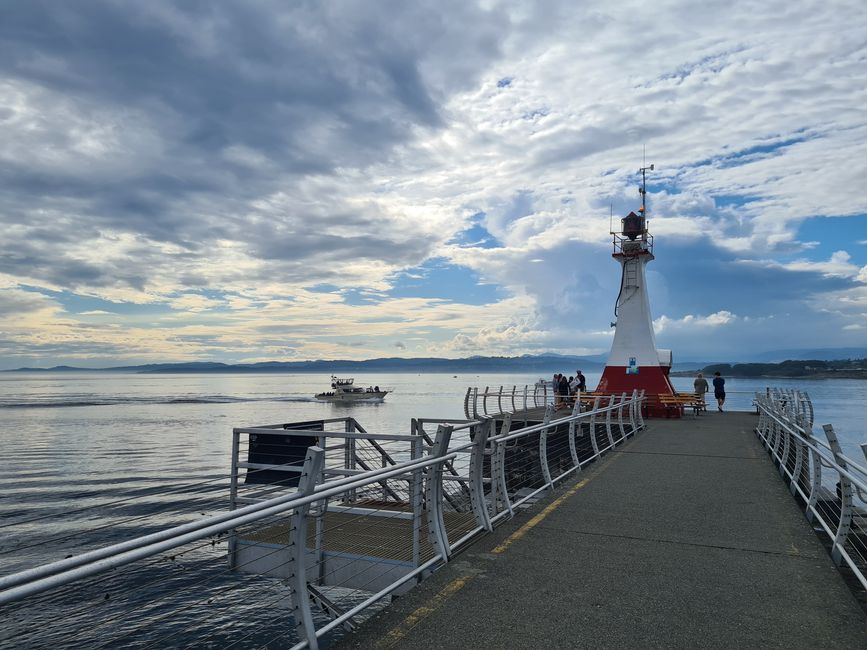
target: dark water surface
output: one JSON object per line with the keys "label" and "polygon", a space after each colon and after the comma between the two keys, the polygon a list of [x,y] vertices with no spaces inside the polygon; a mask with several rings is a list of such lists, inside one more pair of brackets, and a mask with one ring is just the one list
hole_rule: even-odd
{"label": "dark water surface", "polygon": [[[328,376],[309,374],[225,375],[221,374],[183,375],[81,373],[0,375],[0,478],[0,576],[227,509],[232,428],[292,421],[353,416],[371,433],[408,433],[412,417],[463,418],[463,396],[468,386],[533,385],[538,375],[371,374],[357,377],[358,384],[394,388],[384,403],[344,405],[316,402],[311,396],[328,388]],[[225,571],[225,547],[217,544],[189,555],[181,562],[160,565],[161,590],[184,578],[197,562],[221,568],[200,590],[202,603],[209,600],[207,646],[266,647],[285,647],[291,638],[282,633],[292,624],[282,584],[260,579],[256,584]],[[867,398],[867,382],[852,380],[728,380],[729,409],[749,411],[752,394],[768,385],[799,388],[813,396],[818,436],[824,423],[833,423],[849,456],[865,464],[859,445],[867,440],[863,414]],[[14,609],[0,641],[4,647],[52,644],[73,646],[93,643],[70,641],[69,630],[92,628],[93,611],[82,605],[80,620],[71,620],[37,643],[29,635],[34,624],[67,614],[68,598],[62,603],[43,599],[38,614],[22,608]],[[109,646],[182,647],[201,635],[198,609],[179,603],[138,611],[141,622],[166,619],[160,629],[178,628],[173,641],[146,636],[106,641]],[[109,594],[101,616],[108,626],[121,608],[137,607],[136,594]],[[231,590],[231,603],[215,606],[210,591]],[[674,378],[676,388],[692,387],[692,378]],[[594,386],[599,376],[588,373],[588,385]],[[272,606],[261,606],[267,589]]]}

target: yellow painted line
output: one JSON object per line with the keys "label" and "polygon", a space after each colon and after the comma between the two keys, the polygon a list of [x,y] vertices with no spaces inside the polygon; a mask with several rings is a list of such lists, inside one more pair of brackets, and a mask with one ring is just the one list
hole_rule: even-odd
{"label": "yellow painted line", "polygon": [[399,641],[416,625],[422,620],[437,610],[447,600],[466,585],[473,578],[475,574],[469,574],[458,577],[450,582],[430,600],[410,614],[401,624],[389,631],[381,641],[376,644],[375,648],[389,648]]}
{"label": "yellow painted line", "polygon": [[[390,648],[404,638],[409,631],[425,618],[433,613],[438,609],[452,596],[473,579],[474,574],[466,574],[456,578],[449,583],[424,605],[420,606],[398,625],[387,633],[374,647],[380,649]],[[589,483],[591,479],[598,475],[608,465],[606,464],[598,468],[592,476],[582,480],[550,504],[499,545],[492,550],[492,554],[501,554],[513,543],[521,538],[530,530],[541,522],[567,499]]]}
{"label": "yellow painted line", "polygon": [[493,554],[501,554],[512,544],[524,536],[530,530],[541,522],[563,502],[574,494],[588,483],[590,479],[585,478],[543,509],[539,514],[535,516],[496,547],[492,551]]}

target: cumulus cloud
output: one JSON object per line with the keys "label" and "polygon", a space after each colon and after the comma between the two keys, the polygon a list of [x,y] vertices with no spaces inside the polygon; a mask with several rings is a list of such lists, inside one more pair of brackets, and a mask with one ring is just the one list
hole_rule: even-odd
{"label": "cumulus cloud", "polygon": [[653,321],[654,331],[658,334],[666,330],[673,329],[696,328],[717,328],[721,326],[730,324],[736,321],[738,317],[730,312],[723,310],[718,312],[704,316],[688,314],[678,319],[674,319],[667,316],[663,315]]}
{"label": "cumulus cloud", "polygon": [[851,256],[848,252],[840,250],[833,253],[827,261],[814,261],[802,259],[784,263],[773,261],[764,261],[766,265],[784,269],[789,271],[819,273],[826,277],[854,278],[860,281],[867,279],[867,267],[862,268],[850,262]]}

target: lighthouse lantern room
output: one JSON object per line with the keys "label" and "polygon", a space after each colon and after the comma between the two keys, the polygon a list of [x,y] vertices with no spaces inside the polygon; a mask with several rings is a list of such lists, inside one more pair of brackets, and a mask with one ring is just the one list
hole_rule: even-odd
{"label": "lighthouse lantern room", "polygon": [[657,350],[656,346],[646,282],[645,266],[653,259],[653,238],[647,229],[646,206],[646,172],[653,170],[654,166],[640,168],[642,183],[639,189],[642,201],[638,213],[632,212],[620,220],[620,231],[612,229],[614,251],[612,257],[622,266],[620,289],[615,305],[615,334],[608,360],[596,391],[609,394],[644,390],[648,400],[648,414],[653,415],[663,413],[659,399],[660,395],[673,395],[674,391],[669,378],[672,359],[670,350]]}

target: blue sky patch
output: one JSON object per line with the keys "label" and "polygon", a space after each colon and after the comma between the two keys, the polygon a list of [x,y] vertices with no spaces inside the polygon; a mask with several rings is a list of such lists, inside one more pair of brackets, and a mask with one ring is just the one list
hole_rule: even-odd
{"label": "blue sky patch", "polygon": [[[861,243],[867,240],[867,213],[852,217],[816,217],[806,220],[801,224],[797,234],[798,239],[803,242],[818,242],[816,246],[810,249],[806,257],[812,260],[827,260],[836,251],[843,250],[851,255],[851,263],[859,265],[867,264],[867,244]],[[797,257],[805,257],[803,253]]]}
{"label": "blue sky patch", "polygon": [[398,275],[394,284],[388,295],[393,298],[403,298],[416,297],[430,299],[440,299],[460,303],[478,305],[494,303],[505,297],[505,293],[494,285],[481,284],[478,274],[466,268],[451,264],[440,257],[428,261],[423,265],[407,271]]}
{"label": "blue sky patch", "polygon": [[464,246],[479,248],[500,248],[502,247],[498,240],[483,226],[481,222],[484,217],[484,213],[479,213],[472,218],[472,226],[462,231],[456,235],[452,242]]}

